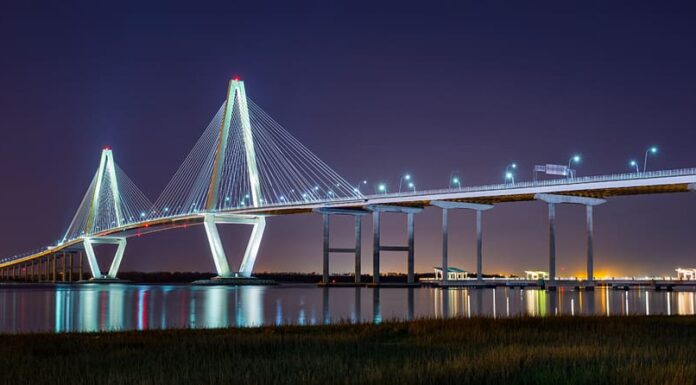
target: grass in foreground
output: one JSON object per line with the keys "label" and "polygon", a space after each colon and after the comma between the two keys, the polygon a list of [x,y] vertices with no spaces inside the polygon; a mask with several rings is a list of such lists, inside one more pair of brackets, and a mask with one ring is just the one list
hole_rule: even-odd
{"label": "grass in foreground", "polygon": [[397,322],[378,325],[348,325],[246,329],[156,331],[97,334],[45,334],[0,336],[0,384],[369,384],[586,384],[696,384],[696,317],[552,317],[548,318],[423,320],[409,323]]}

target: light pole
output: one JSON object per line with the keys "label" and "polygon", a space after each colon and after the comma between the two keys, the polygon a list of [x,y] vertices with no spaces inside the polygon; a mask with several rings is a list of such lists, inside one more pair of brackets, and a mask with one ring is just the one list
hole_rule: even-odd
{"label": "light pole", "polygon": [[363,185],[367,185],[367,180],[362,180],[362,181],[357,183],[357,185],[353,188],[355,193],[360,193],[360,186]]}
{"label": "light pole", "polygon": [[454,176],[450,178],[450,184],[449,186],[451,189],[454,184],[455,186],[456,184],[457,188],[461,189],[461,182],[459,177],[455,176]]}
{"label": "light pole", "polygon": [[382,183],[378,185],[378,190],[379,192],[384,194],[385,196],[387,193],[387,188],[385,184],[383,183]]}
{"label": "light pole", "polygon": [[631,160],[629,163],[630,166],[635,168],[636,173],[639,174],[640,172],[638,164],[635,160]]}
{"label": "light pole", "polygon": [[408,182],[411,180],[411,175],[409,174],[404,174],[404,175],[400,177],[399,186],[399,190],[397,191],[401,192],[402,187],[402,183],[404,180]]}
{"label": "light pole", "polygon": [[569,178],[574,177],[571,167],[572,165],[572,163],[579,163],[581,160],[581,156],[576,154],[569,158],[567,170],[568,172],[568,176]]}
{"label": "light pole", "polygon": [[412,182],[410,182],[409,181],[408,186],[412,191],[413,192],[415,192],[416,191],[415,186],[416,185]]}
{"label": "light pole", "polygon": [[512,163],[505,167],[504,181],[506,181],[511,178],[513,185],[514,183],[514,172],[517,168],[517,167],[516,163]]}
{"label": "light pole", "polygon": [[645,173],[647,169],[647,166],[648,154],[656,154],[658,150],[657,147],[653,146],[653,147],[648,148],[645,153],[643,169],[644,174]]}

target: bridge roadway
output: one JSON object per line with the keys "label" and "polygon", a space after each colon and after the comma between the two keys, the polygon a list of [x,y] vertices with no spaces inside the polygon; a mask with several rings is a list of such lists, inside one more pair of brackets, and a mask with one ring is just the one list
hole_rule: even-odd
{"label": "bridge roadway", "polygon": [[[272,216],[315,212],[320,210],[372,211],[377,207],[418,208],[437,204],[437,202],[459,202],[480,205],[491,205],[510,202],[531,201],[539,198],[539,194],[598,199],[629,195],[686,192],[696,189],[696,168],[625,174],[620,174],[525,182],[456,188],[365,196],[361,199],[341,199],[321,201],[295,202],[257,207],[239,208],[211,213],[201,212],[184,215],[150,219],[88,235],[92,237],[133,237],[171,229],[203,224],[206,215],[232,215],[241,217]],[[0,270],[61,252],[73,252],[84,249],[82,238],[76,238],[31,254],[3,259],[0,263]],[[391,247],[400,251],[406,251],[404,247]],[[382,246],[384,250],[390,247]]]}

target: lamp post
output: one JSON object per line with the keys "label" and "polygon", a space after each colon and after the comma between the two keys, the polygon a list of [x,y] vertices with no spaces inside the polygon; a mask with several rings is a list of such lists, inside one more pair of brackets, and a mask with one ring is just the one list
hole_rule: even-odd
{"label": "lamp post", "polygon": [[508,165],[507,165],[505,169],[504,179],[505,183],[508,179],[511,179],[513,184],[514,184],[514,172],[517,168],[517,164],[516,163],[512,163]]}
{"label": "lamp post", "polygon": [[455,185],[456,185],[458,189],[461,189],[461,181],[459,177],[451,175],[450,178],[449,184],[449,188],[452,188],[454,184]]}
{"label": "lamp post", "polygon": [[571,169],[572,163],[579,163],[581,160],[581,156],[576,154],[569,158],[567,170],[568,170],[568,176],[569,178],[574,177],[574,176]]}
{"label": "lamp post", "polygon": [[404,180],[408,182],[411,180],[411,175],[409,174],[405,174],[400,177],[399,186],[399,190],[397,191],[401,192],[402,187],[402,183]]}
{"label": "lamp post", "polygon": [[357,183],[357,185],[353,188],[354,190],[354,192],[358,193],[362,192],[360,190],[360,186],[363,185],[367,185],[367,180],[362,180],[362,181]]}
{"label": "lamp post", "polygon": [[653,146],[646,150],[644,159],[643,172],[645,173],[647,169],[647,166],[648,154],[656,154],[658,150],[657,147]]}
{"label": "lamp post", "polygon": [[412,192],[415,192],[416,191],[415,184],[413,182],[409,182],[408,184],[408,188],[412,190]]}
{"label": "lamp post", "polygon": [[631,160],[629,163],[630,166],[635,168],[636,173],[639,174],[640,172],[638,164],[635,160]]}
{"label": "lamp post", "polygon": [[378,190],[379,192],[384,194],[385,196],[387,193],[387,188],[385,184],[384,183],[380,183],[378,186]]}

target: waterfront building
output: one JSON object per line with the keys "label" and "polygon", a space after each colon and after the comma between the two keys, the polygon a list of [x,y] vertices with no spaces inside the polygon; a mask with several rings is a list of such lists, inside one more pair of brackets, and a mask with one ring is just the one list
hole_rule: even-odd
{"label": "waterfront building", "polygon": [[549,279],[549,273],[544,271],[525,271],[526,279],[529,280],[538,280],[542,279],[547,280]]}
{"label": "waterfront building", "polygon": [[675,269],[677,273],[677,279],[680,280],[696,280],[696,268],[678,268],[676,269]]}
{"label": "waterfront building", "polygon": [[[459,280],[463,280],[468,278],[469,272],[455,267],[448,267],[448,274],[447,279],[450,281]],[[442,280],[443,276],[443,272],[441,267],[434,267],[435,275],[435,280]]]}

